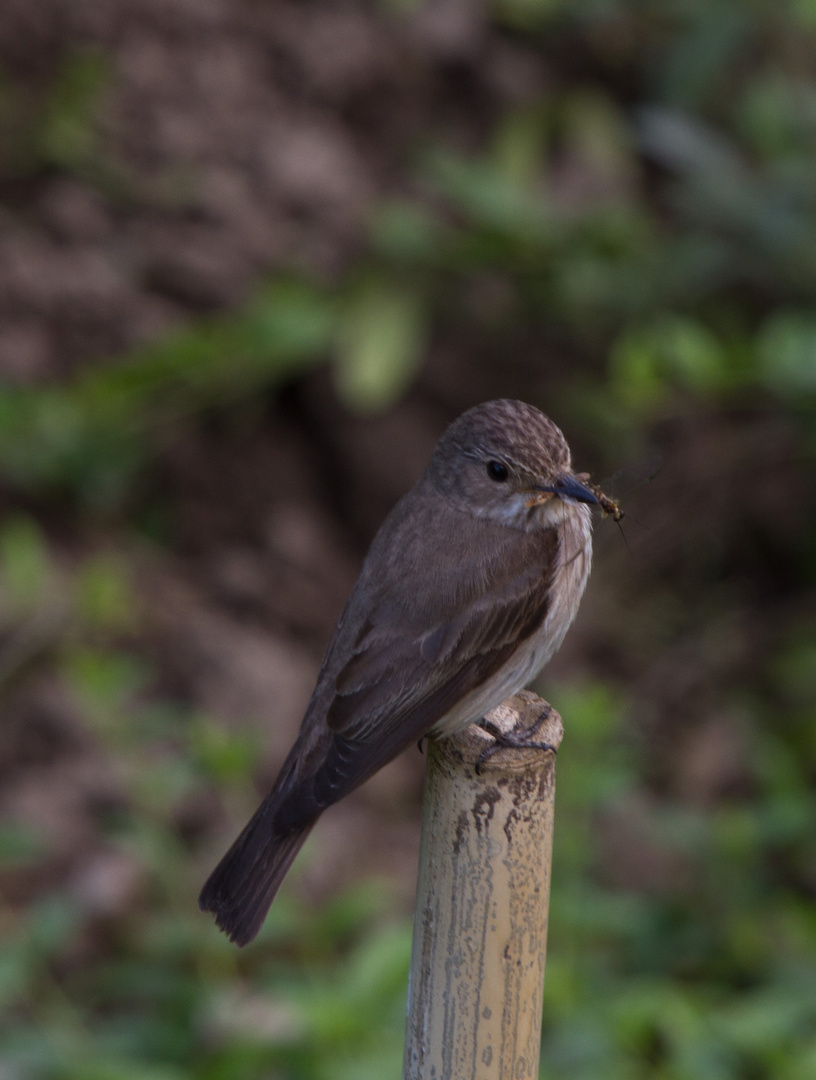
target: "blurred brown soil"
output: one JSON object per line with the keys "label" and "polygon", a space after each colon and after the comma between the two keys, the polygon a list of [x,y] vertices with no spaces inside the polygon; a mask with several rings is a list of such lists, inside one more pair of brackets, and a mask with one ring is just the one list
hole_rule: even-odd
{"label": "blurred brown soil", "polygon": [[[248,296],[262,273],[288,267],[331,279],[359,253],[372,200],[403,188],[402,158],[419,134],[435,129],[464,144],[476,142],[497,106],[537,91],[543,77],[540,62],[489,34],[476,5],[447,4],[412,20],[388,21],[365,3],[203,0],[7,0],[0,11],[0,62],[13,104],[0,125],[0,377],[16,384],[44,385],[165,332],[199,313],[227,308]],[[142,616],[132,647],[152,660],[159,693],[178,696],[229,724],[254,723],[262,733],[268,782],[291,740],[311,688],[321,653],[371,534],[388,507],[414,481],[443,423],[460,402],[417,393],[384,419],[352,420],[339,409],[325,377],[318,376],[271,407],[261,428],[221,430],[195,427],[177,433],[153,482],[172,507],[171,551],[137,551],[124,526],[103,529],[41,507],[56,559],[76,560],[100,545],[119,547],[136,568]],[[123,796],[122,765],[101,749],[52,667],[58,625],[39,638],[6,690],[0,753],[1,808],[6,817],[41,827],[55,856],[35,871],[10,874],[8,893],[21,899],[55,882],[67,884],[93,908],[132,900],[139,876],[99,839],[98,819]],[[364,865],[382,872],[410,866],[417,837],[404,808],[416,805],[422,762],[418,753],[394,765],[325,824],[322,892]],[[95,62],[102,72],[91,115],[92,154],[71,169],[54,160],[41,120],[72,71]],[[213,825],[215,794],[199,812],[199,829]],[[380,827],[369,828],[372,807]]]}
{"label": "blurred brown soil", "polygon": [[[197,314],[227,308],[248,295],[264,271],[300,267],[331,279],[359,253],[372,200],[404,189],[403,159],[412,142],[431,129],[464,146],[476,145],[501,107],[539,94],[549,75],[535,54],[488,31],[477,4],[445,0],[414,19],[392,23],[365,3],[238,0],[6,0],[0,8],[0,60],[24,118],[36,117],[68,58],[94,47],[113,59],[109,81],[98,105],[96,172],[84,175],[45,165],[13,125],[0,128],[1,144],[20,152],[0,169],[0,377],[38,386],[160,334]],[[263,785],[275,772],[299,722],[326,641],[377,523],[418,474],[445,422],[476,399],[530,393],[543,400],[548,370],[497,365],[462,374],[467,342],[438,343],[418,385],[385,417],[354,418],[338,406],[327,372],[310,375],[262,407],[263,423],[190,424],[166,451],[152,483],[171,511],[166,550],[140,545],[120,526],[42,516],[57,559],[75,560],[99,544],[119,546],[135,566],[142,617],[129,643],[155,666],[157,694],[180,697],[228,725],[254,725],[264,744]],[[745,676],[786,625],[784,567],[794,532],[795,435],[783,422],[751,410],[728,417],[680,416],[660,431],[670,464],[631,504],[627,548],[610,521],[599,526],[595,572],[578,623],[549,671],[553,680],[603,677],[625,684],[633,700],[632,727],[650,748],[654,786],[703,803],[746,782],[743,750],[722,689]],[[139,893],[139,869],[106,848],[97,828],[100,816],[123,796],[119,773],[128,766],[101,749],[50,664],[49,633],[6,688],[0,748],[0,810],[10,818],[42,825],[54,858],[3,885],[21,901],[56,881],[72,889],[92,911],[115,912]],[[405,904],[411,903],[422,758],[410,752],[325,818],[317,842],[325,858],[308,871],[303,888],[320,896],[364,870],[402,873]],[[219,832],[213,854],[233,829],[213,792],[187,813],[193,833]],[[613,830],[622,848],[640,850],[638,808],[622,807]],[[730,567],[715,596],[696,597],[681,611],[677,597],[726,564]],[[648,876],[665,881],[677,872],[654,857]],[[614,860],[616,874],[637,881],[644,868]],[[792,528],[768,529],[781,512]]]}
{"label": "blurred brown soil", "polygon": [[[233,304],[249,292],[261,272],[274,268],[302,268],[331,277],[358,253],[372,200],[405,184],[400,167],[414,140],[433,130],[472,144],[500,104],[536,93],[544,76],[539,60],[488,33],[477,5],[446,3],[412,20],[390,20],[376,16],[376,6],[357,2],[260,2],[256,0],[7,0],[0,15],[0,66],[11,84],[16,122],[6,117],[0,131],[6,165],[0,171],[0,370],[6,378],[36,382],[155,336],[192,314]],[[95,52],[113,61],[102,73],[92,116],[95,139],[93,161],[80,161],[79,177],[48,165],[54,148],[32,139],[30,131],[66,73]]]}

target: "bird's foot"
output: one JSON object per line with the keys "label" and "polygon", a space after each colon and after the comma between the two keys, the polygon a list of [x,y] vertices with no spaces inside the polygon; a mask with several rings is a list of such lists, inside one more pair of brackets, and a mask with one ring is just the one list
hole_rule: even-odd
{"label": "bird's foot", "polygon": [[520,749],[535,749],[557,753],[557,748],[551,744],[537,741],[533,738],[550,715],[552,710],[548,704],[542,711],[531,726],[520,731],[504,731],[485,717],[478,721],[478,726],[491,735],[494,741],[482,751],[476,763],[476,772],[481,773],[483,765],[498,751],[505,748]]}

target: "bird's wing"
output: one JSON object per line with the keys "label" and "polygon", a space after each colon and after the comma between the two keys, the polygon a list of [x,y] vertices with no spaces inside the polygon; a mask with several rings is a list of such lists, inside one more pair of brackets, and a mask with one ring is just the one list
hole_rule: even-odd
{"label": "bird's wing", "polygon": [[531,536],[531,547],[511,566],[508,561],[492,568],[478,596],[469,595],[455,606],[447,605],[442,619],[422,625],[408,617],[394,620],[388,597],[376,605],[359,630],[350,655],[334,680],[334,694],[325,716],[326,724],[333,737],[326,743],[322,761],[305,785],[301,781],[284,816],[295,823],[337,801],[428,731],[462,699],[498,672],[523,641],[536,632],[546,617],[559,539],[555,529]]}
{"label": "bird's wing", "polygon": [[552,560],[543,560],[543,565],[529,566],[500,582],[493,582],[489,591],[461,605],[457,611],[420,630],[369,621],[362,627],[354,652],[335,680],[335,695],[325,720],[332,731],[356,742],[388,740],[391,731],[402,732],[406,726],[423,733],[431,729],[461,698],[499,671],[519,645],[540,627],[547,613],[551,580],[545,571]]}

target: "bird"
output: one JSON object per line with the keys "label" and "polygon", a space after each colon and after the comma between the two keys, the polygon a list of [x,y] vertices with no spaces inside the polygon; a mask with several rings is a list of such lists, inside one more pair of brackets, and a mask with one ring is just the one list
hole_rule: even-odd
{"label": "bird", "polygon": [[533,680],[560,645],[578,610],[591,567],[592,506],[600,502],[586,475],[573,472],[569,447],[561,430],[538,408],[517,400],[497,399],[470,408],[450,424],[437,443],[424,474],[388,515],[375,537],[325,653],[299,732],[269,794],[208,878],[198,902],[237,946],[254,939],[290,866],[322,812],[352,791],[405,749],[427,736],[442,738],[483,719],[492,708]]}

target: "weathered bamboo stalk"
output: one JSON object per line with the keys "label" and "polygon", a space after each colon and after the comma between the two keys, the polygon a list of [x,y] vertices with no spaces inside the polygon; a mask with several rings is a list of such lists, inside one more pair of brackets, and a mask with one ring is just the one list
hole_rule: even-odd
{"label": "weathered bamboo stalk", "polygon": [[[459,735],[429,743],[408,1006],[403,1080],[521,1080],[538,1076],[552,842],[555,773],[553,753],[535,749],[501,749],[476,769],[481,754],[494,740],[479,727],[471,726]],[[531,728],[549,706],[534,694],[524,690],[494,710],[488,718],[502,730],[518,732]],[[552,709],[532,738],[557,748],[563,733],[560,717]]]}

